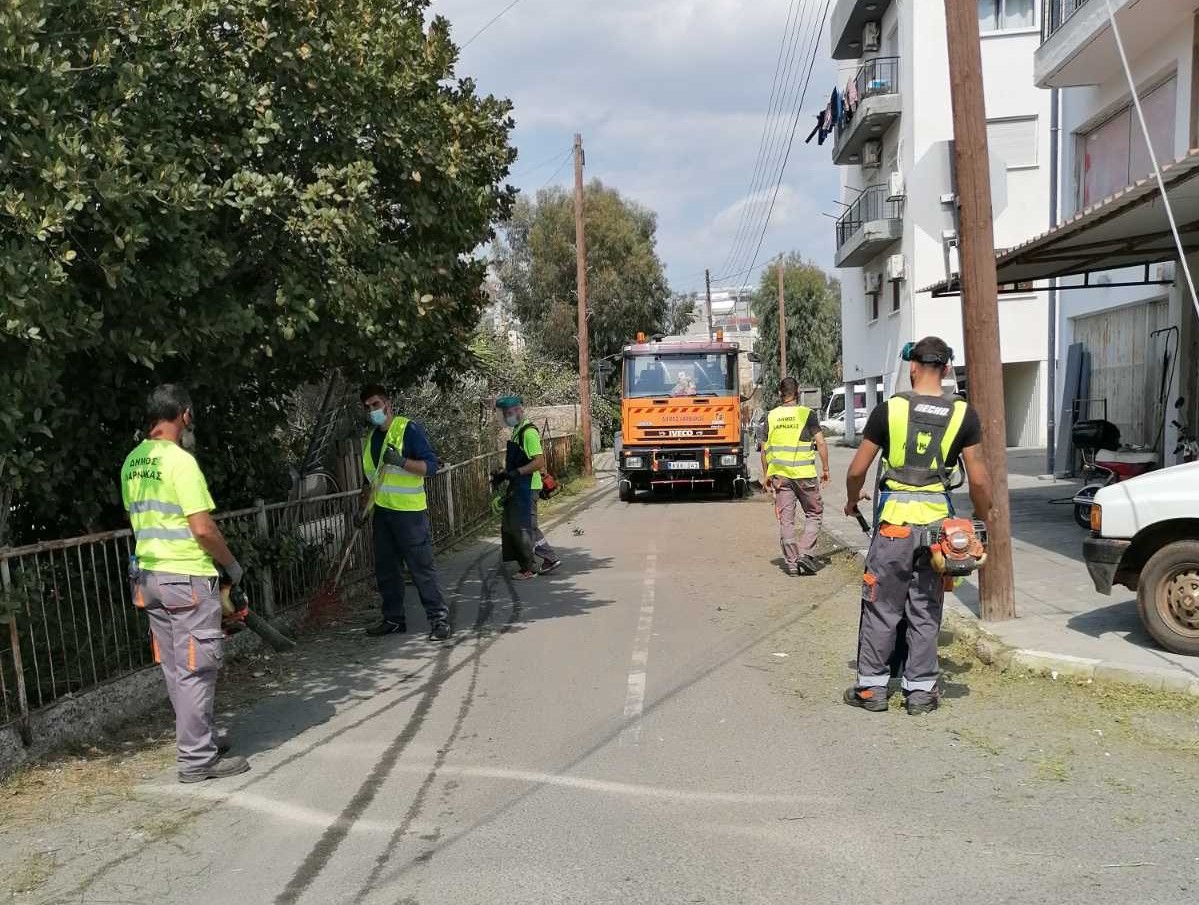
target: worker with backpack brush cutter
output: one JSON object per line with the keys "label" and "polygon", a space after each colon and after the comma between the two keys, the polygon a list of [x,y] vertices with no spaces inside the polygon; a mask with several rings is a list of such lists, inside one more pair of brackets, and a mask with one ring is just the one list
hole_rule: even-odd
{"label": "worker with backpack brush cutter", "polygon": [[506,446],[505,469],[494,474],[491,482],[498,491],[507,482],[502,495],[503,519],[504,561],[516,561],[518,565],[517,579],[523,580],[553,571],[560,565],[560,560],[540,528],[538,520],[538,500],[547,494],[556,484],[551,476],[545,473],[546,462],[540,434],[534,425],[525,418],[522,399],[518,396],[504,396],[497,400],[496,406],[505,426],[512,431]]}
{"label": "worker with backpack brush cutter", "polygon": [[951,476],[961,460],[970,482],[969,493],[977,517],[986,519],[991,506],[991,483],[981,450],[981,422],[976,411],[961,398],[945,398],[941,385],[953,361],[953,352],[941,338],[929,337],[905,347],[901,357],[910,364],[911,392],[897,394],[871,411],[860,446],[848,470],[846,516],[857,516],[867,472],[880,451],[885,466],[878,490],[877,524],[866,559],[863,579],[856,684],[845,692],[845,703],[870,711],[887,711],[887,688],[899,624],[906,618],[908,653],[901,680],[909,715],[929,713],[939,705],[937,646],[946,587],[981,566],[985,560],[985,524],[953,517]]}

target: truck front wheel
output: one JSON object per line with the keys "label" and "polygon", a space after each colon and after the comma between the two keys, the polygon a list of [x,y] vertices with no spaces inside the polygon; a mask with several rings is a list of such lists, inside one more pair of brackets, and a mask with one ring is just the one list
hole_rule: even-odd
{"label": "truck front wheel", "polygon": [[1138,583],[1138,607],[1142,621],[1153,638],[1167,650],[1180,654],[1199,655],[1199,541],[1187,540],[1167,544],[1151,557],[1142,570]]}

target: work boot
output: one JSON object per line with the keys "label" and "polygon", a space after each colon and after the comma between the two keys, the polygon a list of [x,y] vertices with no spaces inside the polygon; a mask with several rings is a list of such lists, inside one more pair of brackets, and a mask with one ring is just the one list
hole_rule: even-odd
{"label": "work boot", "polygon": [[938,709],[940,697],[938,692],[913,691],[907,694],[906,703],[907,714],[914,716],[928,714]]}
{"label": "work boot", "polygon": [[179,772],[178,779],[180,783],[196,783],[211,779],[222,779],[242,774],[250,770],[250,765],[244,757],[238,756],[219,757],[206,767]]}
{"label": "work boot", "polygon": [[452,634],[451,626],[447,620],[442,619],[433,623],[428,640],[439,642],[448,640]]}
{"label": "work boot", "polygon": [[888,708],[887,689],[883,687],[870,687],[866,688],[852,687],[845,691],[844,700],[846,704],[872,712],[885,712]]}
{"label": "work boot", "polygon": [[785,566],[785,571],[788,576],[795,577],[799,576],[801,573],[800,565],[797,563],[787,563]]}
{"label": "work boot", "polygon": [[547,574],[553,571],[561,565],[561,559],[551,559],[547,558],[543,560],[541,568],[541,574]]}
{"label": "work boot", "polygon": [[811,575],[815,575],[820,571],[821,567],[820,563],[811,556],[806,554],[801,554],[799,558],[799,567],[802,574]]}
{"label": "work boot", "polygon": [[366,635],[374,637],[378,637],[395,634],[402,634],[406,632],[407,628],[405,623],[384,618],[378,624],[371,626],[366,629]]}

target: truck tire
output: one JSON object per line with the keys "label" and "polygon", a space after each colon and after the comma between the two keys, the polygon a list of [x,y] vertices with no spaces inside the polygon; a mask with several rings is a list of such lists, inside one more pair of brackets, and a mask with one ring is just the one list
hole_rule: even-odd
{"label": "truck tire", "polygon": [[619,484],[619,498],[621,502],[630,503],[634,501],[635,497],[635,491],[630,483],[622,481]]}
{"label": "truck tire", "polygon": [[1183,540],[1168,544],[1156,552],[1143,567],[1138,583],[1138,608],[1142,621],[1150,635],[1164,648],[1175,653],[1199,656],[1199,540]]}
{"label": "truck tire", "polygon": [[[1073,513],[1075,522],[1081,527],[1089,531],[1091,527],[1090,521],[1092,506],[1088,503],[1084,504],[1076,503],[1073,507]],[[1078,496],[1084,496],[1093,499],[1098,491],[1099,487],[1088,487],[1080,491]]]}

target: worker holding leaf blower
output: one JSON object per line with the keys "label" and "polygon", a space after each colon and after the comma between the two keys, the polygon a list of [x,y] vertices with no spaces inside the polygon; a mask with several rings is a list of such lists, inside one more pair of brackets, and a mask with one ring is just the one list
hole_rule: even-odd
{"label": "worker holding leaf blower", "polygon": [[194,447],[194,416],[191,400],[184,387],[167,384],[155,388],[148,400],[149,435],[125,459],[121,472],[122,497],[137,544],[129,568],[133,601],[149,618],[154,659],[161,665],[176,719],[178,779],[185,784],[238,775],[250,769],[245,757],[223,755],[214,726],[214,703],[217,674],[223,658],[221,583],[236,588],[242,580],[242,569],[210,515],[215,506],[202,473],[191,451]]}
{"label": "worker holding leaf blower", "polygon": [[396,413],[385,389],[377,384],[366,385],[359,396],[372,427],[363,445],[363,467],[367,482],[359,511],[359,526],[374,512],[373,528],[377,585],[382,599],[382,620],[366,630],[369,636],[382,636],[406,632],[404,567],[405,563],[425,611],[430,627],[430,641],[445,641],[452,636],[449,613],[438,583],[424,481],[435,474],[439,463],[422,426]]}
{"label": "worker holding leaf blower", "polygon": [[977,412],[961,398],[945,398],[941,382],[948,374],[954,353],[941,338],[929,337],[903,348],[902,359],[910,363],[911,392],[897,394],[871,411],[860,446],[848,470],[846,516],[856,516],[868,470],[881,450],[883,461],[875,530],[865,564],[857,662],[857,683],[845,692],[845,703],[874,712],[886,711],[891,656],[896,646],[898,625],[906,619],[907,657],[901,680],[909,715],[931,713],[939,704],[937,645],[946,585],[981,566],[985,560],[985,524],[953,518],[952,475],[961,461],[969,479],[969,492],[976,518],[986,519],[991,506],[991,483],[981,449],[981,423]]}

